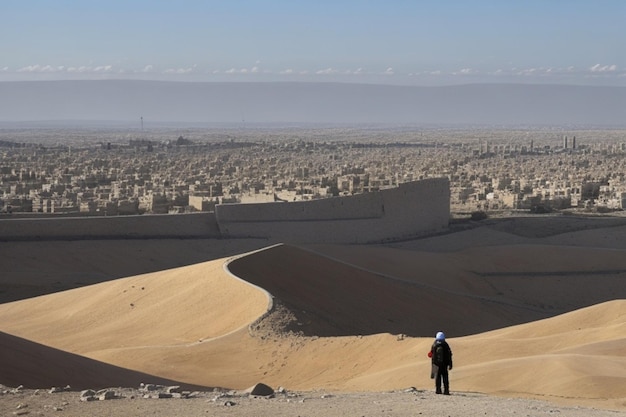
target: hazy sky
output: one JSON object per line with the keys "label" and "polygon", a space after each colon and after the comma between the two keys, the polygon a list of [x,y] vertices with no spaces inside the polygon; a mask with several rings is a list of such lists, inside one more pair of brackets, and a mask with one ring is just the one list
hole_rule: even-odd
{"label": "hazy sky", "polygon": [[384,1],[352,0],[306,0],[250,1],[236,0],[205,1],[123,0],[0,0],[0,80],[79,79],[103,79],[113,78],[192,81],[327,81],[422,85],[495,82],[555,83],[626,86],[626,0],[466,0],[452,1],[388,0]]}

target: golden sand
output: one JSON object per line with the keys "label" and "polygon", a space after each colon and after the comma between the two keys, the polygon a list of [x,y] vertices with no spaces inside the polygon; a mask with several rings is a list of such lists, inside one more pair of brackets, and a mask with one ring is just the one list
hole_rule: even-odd
{"label": "golden sand", "polygon": [[[238,258],[224,258],[168,270],[123,278],[67,291],[0,305],[0,330],[1,368],[6,381],[35,386],[61,380],[75,387],[141,381],[146,375],[208,387],[246,388],[258,382],[295,390],[379,391],[411,387],[432,389],[427,353],[436,330],[445,330],[453,350],[455,367],[451,372],[451,389],[508,396],[537,397],[572,404],[626,410],[626,303],[623,283],[626,278],[626,250],[521,242],[515,245],[471,247],[448,252],[369,246],[276,246]],[[291,314],[290,333],[271,315],[265,320],[263,333],[248,327],[272,306],[265,289]],[[225,264],[232,273],[258,286],[254,287],[229,275]]]}

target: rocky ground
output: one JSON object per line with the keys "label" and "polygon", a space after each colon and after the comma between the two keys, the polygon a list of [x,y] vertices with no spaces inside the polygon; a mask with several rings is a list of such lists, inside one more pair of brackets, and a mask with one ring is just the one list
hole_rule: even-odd
{"label": "rocky ground", "polygon": [[[526,416],[617,417],[626,413],[577,407],[568,407],[535,400],[503,398],[468,392],[454,392],[449,396],[436,395],[433,391],[426,391],[409,388],[405,390],[385,392],[349,393],[335,393],[322,391],[292,392],[279,388],[274,391],[261,384],[241,392],[220,390],[187,392],[177,388],[146,384],[136,388],[113,388],[96,391],[73,391],[71,387],[42,389],[38,390],[0,386],[0,416],[106,416],[113,417],[148,416],[270,416],[298,417],[343,416],[452,416]],[[262,395],[255,395],[260,386]]]}

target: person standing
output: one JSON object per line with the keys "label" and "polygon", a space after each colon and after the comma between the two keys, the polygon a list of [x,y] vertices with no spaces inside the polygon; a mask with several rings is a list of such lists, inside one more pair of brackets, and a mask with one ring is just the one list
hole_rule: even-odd
{"label": "person standing", "polygon": [[443,395],[450,395],[449,386],[449,379],[448,370],[451,370],[453,366],[452,359],[452,352],[448,344],[445,339],[445,334],[441,331],[436,334],[435,340],[428,355],[431,359],[433,370],[431,377],[435,379],[436,394],[442,394],[442,381],[443,383]]}

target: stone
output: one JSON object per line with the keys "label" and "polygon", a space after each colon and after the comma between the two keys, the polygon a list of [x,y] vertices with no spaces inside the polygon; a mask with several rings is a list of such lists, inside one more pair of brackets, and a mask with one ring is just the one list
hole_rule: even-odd
{"label": "stone", "polygon": [[89,389],[81,391],[80,395],[81,399],[82,397],[95,396],[96,392],[94,390]]}
{"label": "stone", "polygon": [[244,392],[248,393],[253,396],[265,396],[265,397],[274,395],[274,390],[270,387],[269,386],[262,383],[258,383],[252,387],[249,388]]}
{"label": "stone", "polygon": [[118,398],[117,394],[112,390],[100,390],[102,391],[98,391],[97,396],[98,400],[102,401],[105,400],[110,400]]}
{"label": "stone", "polygon": [[139,390],[142,391],[156,391],[163,388],[164,387],[154,384],[143,384],[143,382],[140,386]]}
{"label": "stone", "polygon": [[170,394],[177,393],[181,393],[181,391],[180,386],[169,386],[168,388],[167,386],[166,392]]}

